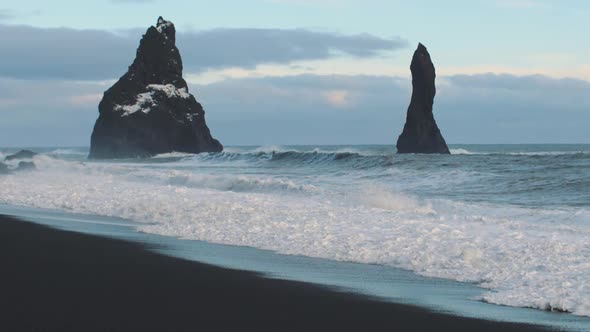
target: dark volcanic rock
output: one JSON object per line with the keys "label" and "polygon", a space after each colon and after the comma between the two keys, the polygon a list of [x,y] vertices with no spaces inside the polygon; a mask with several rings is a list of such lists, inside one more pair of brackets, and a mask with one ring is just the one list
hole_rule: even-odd
{"label": "dark volcanic rock", "polygon": [[34,152],[29,150],[22,150],[18,152],[9,156],[5,157],[5,160],[8,161],[16,159],[31,159],[38,154]]}
{"label": "dark volcanic rock", "polygon": [[413,91],[411,101],[407,113],[406,122],[402,134],[398,137],[397,146],[398,153],[432,153],[449,154],[450,152],[446,143],[433,117],[433,103],[436,92],[435,83],[435,69],[425,45],[419,44],[417,49],[414,54],[411,65]]}
{"label": "dark volcanic rock", "polygon": [[157,27],[151,26],[141,40],[133,63],[125,74],[110,88],[105,93],[99,105],[99,117],[96,122],[91,139],[90,158],[121,158],[144,157],[175,151],[193,153],[222,151],[222,145],[212,137],[205,121],[205,113],[202,107],[189,92],[187,84],[182,77],[182,61],[179,51],[175,45],[175,28],[173,24],[159,17]]}
{"label": "dark volcanic rock", "polygon": [[32,162],[20,161],[16,170],[18,171],[29,170],[34,170],[36,169],[36,165]]}

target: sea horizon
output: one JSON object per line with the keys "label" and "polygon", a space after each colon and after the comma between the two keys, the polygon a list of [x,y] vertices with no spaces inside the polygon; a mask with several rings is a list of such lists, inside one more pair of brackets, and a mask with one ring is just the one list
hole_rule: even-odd
{"label": "sea horizon", "polygon": [[0,330],[15,331],[226,331],[476,331],[487,332],[590,331],[590,46],[582,42],[590,6],[585,1],[519,0],[469,1],[254,0],[182,1],[171,5],[160,0],[88,0],[81,7],[70,0],[32,1],[0,5],[0,267]]}

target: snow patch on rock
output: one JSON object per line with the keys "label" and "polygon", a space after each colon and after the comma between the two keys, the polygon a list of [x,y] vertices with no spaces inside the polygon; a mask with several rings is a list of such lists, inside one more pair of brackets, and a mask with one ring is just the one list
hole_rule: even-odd
{"label": "snow patch on rock", "polygon": [[123,112],[122,116],[128,116],[139,111],[147,114],[151,111],[151,107],[155,106],[155,102],[153,98],[153,92],[148,92],[137,95],[135,104],[129,105],[115,105],[114,110]]}
{"label": "snow patch on rock", "polygon": [[188,93],[186,88],[178,88],[176,87],[172,84],[160,85],[162,84],[151,84],[147,86],[147,89],[153,91],[159,91],[163,92],[170,98],[179,98],[188,99],[191,95]]}

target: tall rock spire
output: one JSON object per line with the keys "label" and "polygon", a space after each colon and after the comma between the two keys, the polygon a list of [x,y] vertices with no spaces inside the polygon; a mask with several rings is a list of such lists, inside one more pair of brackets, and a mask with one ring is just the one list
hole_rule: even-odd
{"label": "tall rock spire", "polygon": [[105,93],[99,105],[99,117],[96,122],[91,139],[90,159],[147,157],[157,154],[175,151],[193,153],[222,151],[222,145],[212,137],[205,121],[205,113],[202,107],[188,90],[188,86],[182,75],[183,68],[180,53],[175,44],[175,29],[174,24],[159,17],[156,26],[151,26],[144,35],[137,50],[136,57],[126,73],[110,88]]}
{"label": "tall rock spire", "polygon": [[415,52],[411,63],[412,83],[413,89],[411,101],[407,113],[406,122],[402,134],[398,137],[397,146],[398,153],[431,153],[450,154],[449,149],[434,119],[433,112],[433,103],[436,92],[435,83],[435,68],[426,47],[420,43]]}

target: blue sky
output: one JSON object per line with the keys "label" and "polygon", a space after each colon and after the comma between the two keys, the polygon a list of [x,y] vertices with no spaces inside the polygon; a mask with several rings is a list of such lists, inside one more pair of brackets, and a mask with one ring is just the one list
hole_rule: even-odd
{"label": "blue sky", "polygon": [[88,145],[102,92],[120,76],[131,62],[141,35],[161,15],[174,22],[179,32],[178,41],[191,91],[204,106],[212,133],[225,144],[393,144],[402,128],[410,93],[409,63],[416,44],[422,41],[428,48],[436,65],[438,93],[435,102],[435,117],[449,143],[590,143],[590,43],[586,43],[590,3],[579,0],[452,0],[448,1],[320,0],[175,1],[107,0],[83,1],[20,1],[0,6],[0,146],[37,145]]}

